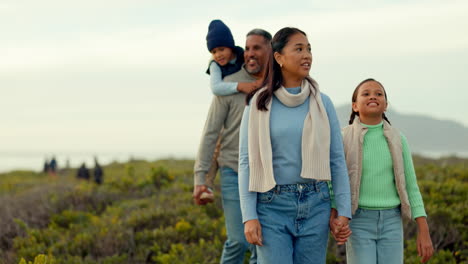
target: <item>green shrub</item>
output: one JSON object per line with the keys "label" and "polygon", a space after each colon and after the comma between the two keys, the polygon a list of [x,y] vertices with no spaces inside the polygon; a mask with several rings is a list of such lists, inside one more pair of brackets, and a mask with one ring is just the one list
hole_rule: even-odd
{"label": "green shrub", "polygon": [[[88,182],[76,181],[73,174],[62,176],[59,181],[49,182],[47,178],[34,173],[21,172],[17,175],[13,173],[0,178],[0,264],[31,263],[42,254],[53,257],[55,263],[77,264],[158,263],[218,263],[226,236],[220,195],[216,196],[215,203],[204,206],[194,205],[192,197],[193,180],[192,175],[193,161],[168,159],[151,162],[133,160],[127,163],[113,163],[105,167],[106,175],[105,182],[99,186]],[[419,185],[425,203],[431,235],[436,252],[429,263],[467,263],[468,249],[468,234],[466,223],[468,216],[468,167],[461,160],[436,160],[423,159],[415,161]],[[417,227],[414,221],[405,222],[405,263],[419,263],[415,243]],[[344,246],[338,246],[330,239],[326,263],[346,263]]]}

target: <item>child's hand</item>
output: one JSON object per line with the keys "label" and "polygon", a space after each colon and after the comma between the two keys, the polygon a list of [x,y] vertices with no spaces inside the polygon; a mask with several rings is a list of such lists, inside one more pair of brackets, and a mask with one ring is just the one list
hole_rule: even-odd
{"label": "child's hand", "polygon": [[345,243],[348,239],[352,232],[349,226],[348,219],[348,218],[342,216],[338,216],[340,217],[334,219],[332,222],[332,233],[338,245],[341,245]]}
{"label": "child's hand", "polygon": [[261,79],[251,82],[239,82],[237,88],[238,91],[245,94],[249,94],[255,90],[259,88],[260,88],[263,83],[263,79]]}
{"label": "child's hand", "polygon": [[347,242],[347,238],[351,235],[351,231],[348,223],[349,219],[345,217],[341,216],[336,217],[338,214],[335,208],[331,209],[330,220],[329,224],[331,232],[333,236],[337,242],[338,245],[341,245]]}
{"label": "child's hand", "polygon": [[424,263],[428,261],[432,256],[434,251],[431,239],[429,232],[429,229],[425,217],[417,217],[416,221],[418,225],[417,244],[418,254],[421,258],[421,262]]}
{"label": "child's hand", "polygon": [[263,79],[259,79],[255,81],[254,82],[255,89],[261,88],[262,85],[264,81]]}

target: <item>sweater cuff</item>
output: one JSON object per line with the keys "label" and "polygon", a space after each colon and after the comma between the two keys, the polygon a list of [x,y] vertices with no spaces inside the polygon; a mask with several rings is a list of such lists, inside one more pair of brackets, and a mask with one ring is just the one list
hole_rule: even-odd
{"label": "sweater cuff", "polygon": [[427,217],[427,215],[425,211],[424,206],[420,206],[412,208],[411,207],[412,217],[413,220],[419,217]]}
{"label": "sweater cuff", "polygon": [[197,172],[196,174],[195,172],[194,179],[194,183],[195,187],[197,185],[205,185],[206,183],[206,173],[202,172]]}
{"label": "sweater cuff", "polygon": [[338,216],[342,216],[352,219],[351,206],[351,202],[350,195],[348,194],[337,194],[339,195],[335,195],[335,202],[336,208],[338,212]]}
{"label": "sweater cuff", "polygon": [[258,219],[258,216],[256,210],[256,206],[250,207],[252,206],[244,206],[244,207],[242,211],[242,219],[243,223],[244,223],[250,220]]}

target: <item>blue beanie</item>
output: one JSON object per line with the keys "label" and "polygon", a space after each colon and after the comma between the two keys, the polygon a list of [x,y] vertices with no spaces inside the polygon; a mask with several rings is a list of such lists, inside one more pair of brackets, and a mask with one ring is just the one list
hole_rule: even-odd
{"label": "blue beanie", "polygon": [[235,46],[234,40],[230,30],[221,20],[213,20],[210,24],[208,29],[208,33],[206,38],[208,50],[210,51],[218,47],[225,47],[234,48]]}

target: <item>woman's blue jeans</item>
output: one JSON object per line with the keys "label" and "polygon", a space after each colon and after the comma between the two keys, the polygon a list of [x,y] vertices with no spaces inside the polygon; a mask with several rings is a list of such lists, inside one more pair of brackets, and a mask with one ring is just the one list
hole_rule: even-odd
{"label": "woman's blue jeans", "polygon": [[347,260],[347,264],[403,264],[403,229],[400,209],[398,208],[383,210],[367,210],[358,208],[350,223],[350,227],[353,233],[346,244]]}
{"label": "woman's blue jeans", "polygon": [[238,173],[228,167],[223,167],[220,169],[221,175],[221,191],[223,207],[225,219],[225,223],[227,234],[227,239],[224,245],[220,263],[223,264],[242,264],[244,260],[246,251],[248,248],[251,252],[250,264],[257,263],[256,258],[255,247],[247,242],[244,235],[244,228],[240,206],[240,202],[238,184]]}
{"label": "woman's blue jeans", "polygon": [[329,229],[330,205],[330,196],[327,182],[314,182],[306,184],[278,185],[270,191],[263,193],[258,193],[257,197],[257,211],[260,223],[262,228],[263,246],[257,246],[258,262],[270,264],[286,264],[290,263],[298,264],[302,263],[313,264],[324,264],[326,260],[326,255]]}

